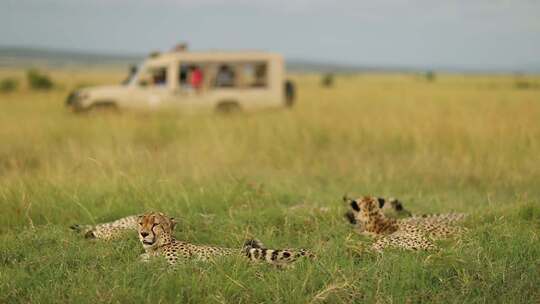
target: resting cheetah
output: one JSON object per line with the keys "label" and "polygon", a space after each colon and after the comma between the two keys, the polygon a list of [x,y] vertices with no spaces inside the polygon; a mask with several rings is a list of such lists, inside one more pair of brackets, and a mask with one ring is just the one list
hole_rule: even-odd
{"label": "resting cheetah", "polygon": [[96,225],[82,225],[76,224],[69,227],[78,232],[83,234],[87,238],[92,238],[105,240],[109,240],[116,239],[126,234],[130,231],[136,232],[137,231],[139,215],[133,215],[121,218],[112,222],[98,224]]}
{"label": "resting cheetah", "polygon": [[355,200],[351,199],[350,204],[355,221],[360,224],[360,233],[374,237],[376,240],[371,247],[376,251],[380,251],[385,248],[390,247],[401,248],[411,250],[431,250],[437,248],[431,240],[448,237],[458,233],[463,229],[450,225],[463,218],[464,214],[450,214],[435,216],[419,217],[419,216],[402,219],[395,219],[387,218],[381,210],[379,201],[376,197],[366,196]]}
{"label": "resting cheetah", "polygon": [[256,261],[263,261],[278,266],[286,266],[301,257],[305,257],[314,258],[314,255],[308,251],[303,249],[297,250],[276,250],[264,248],[263,244],[257,240],[249,240],[245,242],[243,249],[237,249],[198,245],[193,244],[175,239],[172,234],[175,224],[174,219],[163,214],[154,212],[140,216],[138,220],[138,230],[139,238],[146,252],[140,257],[145,261],[151,257],[162,256],[172,265],[176,264],[179,259],[187,259],[192,258],[205,261],[221,256],[232,255],[245,255],[249,260]]}
{"label": "resting cheetah", "polygon": [[[376,197],[380,210],[386,217],[400,219],[404,222],[412,224],[416,222],[429,222],[433,224],[439,223],[448,225],[451,224],[455,224],[463,220],[466,215],[462,213],[431,214],[414,214],[404,208],[403,203],[399,200],[395,198],[391,198],[387,199],[379,197]],[[348,210],[344,215],[347,220],[352,224],[356,226],[356,230],[360,232],[363,230],[363,224],[356,220],[355,213],[353,210]],[[343,201],[350,205],[352,199],[344,195]]]}

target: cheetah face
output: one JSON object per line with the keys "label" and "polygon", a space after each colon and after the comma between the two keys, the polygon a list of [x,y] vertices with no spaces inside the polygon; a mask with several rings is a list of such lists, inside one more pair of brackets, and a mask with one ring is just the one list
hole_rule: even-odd
{"label": "cheetah face", "polygon": [[348,197],[344,195],[343,199],[349,206],[350,210],[345,213],[344,215],[349,222],[354,225],[358,224],[358,217],[360,210],[360,202],[367,199],[371,200],[375,200],[381,212],[387,216],[393,217],[395,218],[408,217],[412,216],[412,213],[404,208],[402,202],[397,199],[393,198],[386,199],[377,197],[364,197],[355,200]]}
{"label": "cheetah face", "polygon": [[140,216],[139,219],[138,232],[139,238],[144,247],[152,247],[156,246],[161,236],[167,235],[171,235],[176,223],[173,218],[168,217],[162,213],[157,212],[153,212]]}
{"label": "cheetah face", "polygon": [[381,208],[385,205],[385,199],[369,196],[365,196],[357,199],[343,198],[348,202],[351,209],[345,214],[346,218],[353,224],[357,224],[359,222],[365,222],[371,217],[380,213]]}

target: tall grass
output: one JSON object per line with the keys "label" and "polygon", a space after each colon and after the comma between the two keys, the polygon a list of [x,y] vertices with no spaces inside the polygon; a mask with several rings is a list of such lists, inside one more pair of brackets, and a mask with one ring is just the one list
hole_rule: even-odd
{"label": "tall grass", "polygon": [[[336,76],[334,88],[320,88],[318,75],[295,76],[300,93],[295,109],[225,117],[208,115],[188,116],[176,113],[124,113],[112,115],[74,115],[63,108],[63,101],[70,89],[83,85],[119,82],[123,75],[117,71],[91,71],[63,70],[49,73],[59,87],[49,92],[33,92],[24,87],[15,93],[0,96],[0,285],[0,302],[207,302],[232,303],[277,302],[291,303],[316,302],[475,302],[528,303],[540,301],[540,200],[540,90],[515,90],[512,77],[438,75],[434,83],[412,75],[370,75]],[[142,265],[136,261],[141,249],[135,238],[112,243],[86,242],[66,229],[71,223],[94,223],[149,210],[162,210],[181,219],[176,236],[191,242],[238,247],[246,237],[255,236],[272,247],[307,247],[319,254],[318,262],[302,262],[286,272],[232,258],[209,263],[186,262],[172,272],[159,262]],[[443,251],[435,253],[388,252],[381,257],[365,250],[369,241],[353,233],[341,216],[345,209],[339,199],[344,192],[400,197],[413,212],[469,212],[469,232],[457,242],[442,242]],[[22,70],[0,71],[0,77],[22,77]]]}

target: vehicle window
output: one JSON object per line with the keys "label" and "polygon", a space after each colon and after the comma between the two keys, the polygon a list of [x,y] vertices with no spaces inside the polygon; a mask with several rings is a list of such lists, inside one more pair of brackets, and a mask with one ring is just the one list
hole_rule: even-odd
{"label": "vehicle window", "polygon": [[266,62],[234,62],[230,63],[211,64],[210,76],[212,87],[217,88],[262,88],[268,86],[268,71]]}
{"label": "vehicle window", "polygon": [[242,77],[243,81],[243,86],[248,87],[267,87],[267,67],[265,63],[258,63],[246,63],[242,65],[243,67],[242,69],[243,73]]}
{"label": "vehicle window", "polygon": [[214,86],[220,88],[228,88],[233,87],[235,86],[237,81],[236,78],[236,74],[235,70],[233,66],[228,64],[221,64],[218,68],[215,79]]}
{"label": "vehicle window", "polygon": [[153,86],[157,87],[166,86],[167,82],[167,67],[150,67],[152,68],[147,68],[143,74],[141,76],[139,83],[142,86]]}
{"label": "vehicle window", "polygon": [[202,64],[181,64],[179,71],[179,81],[180,87],[184,90],[190,90],[199,91],[203,88],[204,82],[205,73]]}

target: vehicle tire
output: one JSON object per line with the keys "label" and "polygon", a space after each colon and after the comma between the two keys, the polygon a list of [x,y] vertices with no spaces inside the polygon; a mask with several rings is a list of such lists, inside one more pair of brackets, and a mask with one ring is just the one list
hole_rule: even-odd
{"label": "vehicle tire", "polygon": [[222,114],[229,114],[238,113],[242,110],[241,109],[240,105],[235,101],[223,101],[218,104],[216,108],[216,112]]}
{"label": "vehicle tire", "polygon": [[290,108],[294,105],[295,100],[296,96],[296,88],[294,82],[290,80],[286,80],[284,84],[285,98],[285,105]]}

